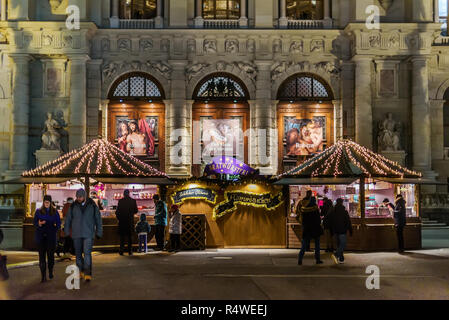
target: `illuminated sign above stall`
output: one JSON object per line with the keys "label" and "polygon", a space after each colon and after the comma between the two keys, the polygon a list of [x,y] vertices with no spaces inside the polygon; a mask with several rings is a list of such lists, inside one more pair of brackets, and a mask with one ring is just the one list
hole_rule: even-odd
{"label": "illuminated sign above stall", "polygon": [[204,172],[209,175],[216,174],[223,174],[239,176],[244,176],[255,172],[255,170],[246,164],[232,157],[223,156],[213,158],[211,163],[206,166]]}
{"label": "illuminated sign above stall", "polygon": [[269,192],[265,193],[253,193],[242,191],[236,190],[234,191],[229,191],[225,192],[225,201],[221,202],[214,208],[213,213],[213,219],[215,219],[237,210],[237,204],[239,204],[259,208],[263,208],[269,210],[273,210],[280,206],[283,202],[283,193],[281,192],[274,194]]}
{"label": "illuminated sign above stall", "polygon": [[178,205],[182,203],[186,200],[204,200],[210,203],[215,204],[217,196],[216,192],[210,189],[203,188],[199,187],[195,188],[192,188],[180,190],[176,191],[172,196],[171,195],[173,204],[177,204]]}

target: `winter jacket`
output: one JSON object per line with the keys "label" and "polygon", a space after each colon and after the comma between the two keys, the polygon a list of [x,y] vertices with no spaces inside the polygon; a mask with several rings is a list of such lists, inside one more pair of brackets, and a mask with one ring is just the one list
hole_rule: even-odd
{"label": "winter jacket", "polygon": [[396,202],[395,208],[394,211],[394,217],[395,225],[397,225],[399,227],[404,227],[406,224],[406,204],[404,199],[403,198],[399,198]]}
{"label": "winter jacket", "polygon": [[327,200],[324,204],[321,210],[321,216],[323,216],[323,225],[324,229],[329,229],[329,214],[333,209],[333,205],[331,200]]}
{"label": "winter jacket", "polygon": [[65,223],[64,230],[66,236],[70,236],[70,228],[72,231],[72,239],[81,238],[92,239],[96,236],[98,237],[102,237],[103,233],[102,221],[98,206],[95,203],[91,198],[87,198],[87,199],[83,205],[75,201],[72,203],[65,219]]}
{"label": "winter jacket", "polygon": [[139,222],[136,224],[135,229],[135,230],[137,234],[141,233],[145,233],[149,234],[151,230],[151,228],[149,224],[146,220],[146,216],[145,214],[141,214]]}
{"label": "winter jacket", "polygon": [[346,234],[349,230],[351,236],[353,231],[352,226],[348,211],[346,209],[343,205],[336,205],[331,211],[328,215],[328,222],[329,228],[332,234]]}
{"label": "winter jacket", "polygon": [[125,234],[132,233],[134,225],[134,216],[138,211],[137,204],[136,200],[128,196],[126,196],[119,200],[118,205],[116,211],[116,216],[119,222],[119,234]]}
{"label": "winter jacket", "polygon": [[182,216],[182,215],[179,210],[179,209],[174,212],[170,212],[169,215],[170,216],[169,231],[170,234],[182,234]]}
{"label": "winter jacket", "polygon": [[299,209],[301,216],[301,221],[303,232],[303,236],[302,234],[303,239],[307,239],[320,237],[323,233],[321,226],[321,220],[319,212],[318,206],[314,205],[312,207],[309,203],[307,206],[302,205],[306,203],[305,200],[308,202],[309,200],[304,199],[298,206],[301,205]]}
{"label": "winter jacket", "polygon": [[155,221],[155,225],[161,225],[166,226],[167,224],[167,207],[166,203],[161,200],[160,200],[156,203],[155,210],[155,218],[154,216]]}
{"label": "winter jacket", "polygon": [[[56,209],[54,215],[49,215],[49,209],[46,209],[44,213],[41,209],[37,209],[35,213],[33,223],[35,227],[35,241],[38,246],[45,237],[51,244],[56,244],[57,238],[57,233],[61,226],[60,216]],[[44,220],[47,222],[39,227],[39,220]]]}

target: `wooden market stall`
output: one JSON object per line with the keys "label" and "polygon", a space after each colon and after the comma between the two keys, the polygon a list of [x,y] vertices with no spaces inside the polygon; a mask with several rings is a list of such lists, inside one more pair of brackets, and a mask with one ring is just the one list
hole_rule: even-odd
{"label": "wooden market stall", "polygon": [[419,185],[432,182],[422,178],[420,173],[402,167],[397,163],[349,140],[341,140],[318,155],[302,163],[298,166],[278,176],[275,184],[289,186],[289,198],[290,206],[287,225],[288,243],[288,248],[300,248],[301,228],[295,213],[296,206],[299,200],[304,197],[307,190],[312,190],[320,205],[325,197],[334,201],[338,198],[342,198],[351,218],[354,229],[353,237],[349,237],[347,246],[348,250],[393,250],[397,248],[396,236],[394,227],[393,212],[381,204],[385,198],[394,203],[397,194],[401,193],[406,201],[407,226],[404,231],[406,249],[421,249],[421,223],[419,203]]}
{"label": "wooden market stall", "polygon": [[[105,140],[97,139],[80,148],[67,153],[56,159],[32,170],[23,172],[22,178],[9,183],[26,183],[26,197],[27,202],[26,215],[23,232],[23,249],[35,249],[33,218],[35,210],[41,206],[43,195],[51,194],[57,209],[61,210],[68,196],[75,198],[75,193],[78,188],[84,187],[88,195],[90,190],[95,190],[98,198],[103,207],[101,211],[104,232],[101,239],[95,241],[94,247],[115,247],[119,245],[118,228],[118,223],[114,213],[119,199],[123,196],[124,189],[129,189],[132,197],[136,199],[139,211],[135,218],[136,223],[141,213],[145,213],[150,224],[154,222],[154,203],[151,197],[157,193],[164,197],[166,185],[174,184],[166,174],[157,170],[134,157],[123,152],[115,146]],[[134,243],[137,243],[137,238],[134,234]]]}
{"label": "wooden market stall", "polygon": [[283,191],[283,187],[275,186],[267,182],[266,177],[257,177],[256,171],[237,159],[230,157],[217,157],[204,169],[205,175],[202,179],[181,180],[174,186],[168,186],[168,205],[174,204],[181,205],[180,211],[184,214],[195,214],[201,217],[205,222],[206,232],[205,237],[206,247],[213,248],[285,248],[286,242],[285,224],[286,220],[285,195]]}

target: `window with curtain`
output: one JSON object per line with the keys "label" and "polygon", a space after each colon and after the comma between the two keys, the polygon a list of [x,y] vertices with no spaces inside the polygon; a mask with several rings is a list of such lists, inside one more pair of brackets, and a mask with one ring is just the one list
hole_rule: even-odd
{"label": "window with curtain", "polygon": [[448,6],[449,0],[438,0],[439,2],[439,22],[442,23],[443,23],[442,28],[443,35],[447,36],[448,34],[447,30],[448,12]]}
{"label": "window with curtain", "polygon": [[204,19],[240,19],[240,0],[203,0],[203,6],[202,10]]}
{"label": "window with curtain", "polygon": [[158,0],[120,0],[120,8],[119,12],[120,16],[120,19],[152,19],[156,17],[157,13],[156,4]]}
{"label": "window with curtain", "polygon": [[324,10],[323,4],[324,0],[286,0],[286,12],[287,18],[294,20],[322,20],[324,17],[323,8]]}

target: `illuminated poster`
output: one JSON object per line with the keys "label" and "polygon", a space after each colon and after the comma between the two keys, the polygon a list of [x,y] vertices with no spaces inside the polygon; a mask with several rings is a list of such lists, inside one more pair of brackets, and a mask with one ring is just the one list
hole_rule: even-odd
{"label": "illuminated poster", "polygon": [[125,116],[118,116],[116,119],[116,133],[118,145],[121,150],[132,155],[141,156],[148,156],[152,157],[156,155],[155,143],[158,139],[158,116],[147,116],[146,118],[137,120],[133,119],[129,119]]}
{"label": "illuminated poster", "polygon": [[294,117],[284,117],[284,128],[286,143],[286,152],[285,156],[290,157],[312,155],[323,151],[326,134],[326,118],[323,116],[318,116],[311,119],[298,119]]}
{"label": "illuminated poster", "polygon": [[201,134],[203,145],[202,155],[204,159],[211,157],[222,155],[227,155],[231,156],[239,154],[238,146],[242,145],[243,136],[240,119],[222,119],[218,120],[210,119],[201,119]]}

